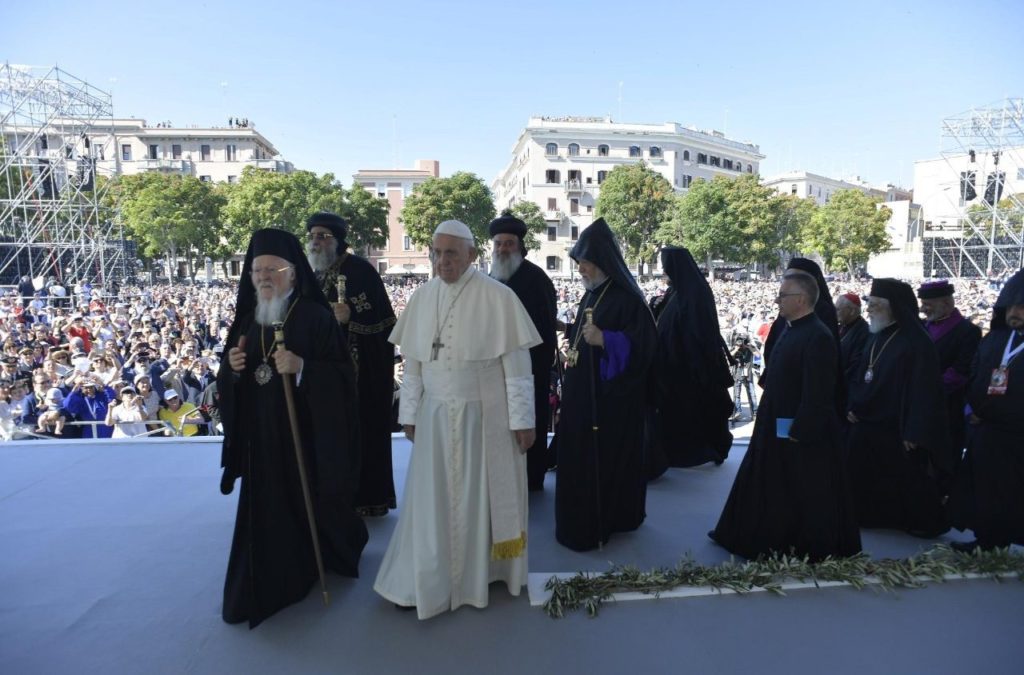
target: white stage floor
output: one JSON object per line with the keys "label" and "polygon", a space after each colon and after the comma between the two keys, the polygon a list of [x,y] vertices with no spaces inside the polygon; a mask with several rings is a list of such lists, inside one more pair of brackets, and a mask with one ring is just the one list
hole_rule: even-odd
{"label": "white stage floor", "polygon": [[[145,441],[32,441],[0,444],[0,674],[124,673],[754,673],[1024,673],[1024,582],[976,580],[892,593],[844,588],[796,591],[783,598],[763,594],[609,603],[595,620],[580,614],[551,620],[523,594],[513,599],[500,584],[493,586],[488,610],[465,608],[422,622],[377,597],[370,588],[398,514],[368,522],[370,534],[358,581],[330,576],[331,607],[323,607],[316,592],[253,630],[224,624],[220,618],[221,591],[237,498],[219,494],[219,439],[156,439]],[[530,496],[530,570],[536,573],[606,570],[609,562],[650,567],[673,564],[687,550],[701,563],[718,563],[728,556],[704,536],[717,519],[744,448],[738,445],[724,466],[671,471],[649,487],[648,519],[638,532],[616,536],[602,552],[576,553],[559,546],[553,539],[553,473],[544,493]],[[864,548],[877,557],[910,555],[931,544],[894,532],[864,532]],[[397,486],[404,480],[410,444],[394,441]]]}

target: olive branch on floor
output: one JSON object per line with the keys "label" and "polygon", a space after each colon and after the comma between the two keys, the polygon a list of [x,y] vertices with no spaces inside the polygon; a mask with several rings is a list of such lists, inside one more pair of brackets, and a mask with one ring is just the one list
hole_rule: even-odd
{"label": "olive branch on floor", "polygon": [[568,578],[551,577],[544,587],[552,596],[542,605],[549,617],[558,618],[582,608],[592,617],[597,615],[602,604],[613,599],[613,594],[633,592],[657,596],[680,587],[708,587],[715,590],[742,593],[761,590],[785,596],[784,584],[792,582],[846,584],[858,589],[870,586],[887,591],[899,588],[919,588],[931,583],[942,583],[949,579],[983,577],[997,580],[1014,576],[1024,581],[1024,556],[1005,548],[961,554],[943,543],[906,559],[871,559],[866,552],[847,558],[827,558],[818,562],[809,562],[807,558],[793,555],[776,555],[740,563],[732,559],[718,565],[699,565],[688,554],[674,567],[660,568],[645,572],[634,566],[614,566],[605,573],[580,573]]}

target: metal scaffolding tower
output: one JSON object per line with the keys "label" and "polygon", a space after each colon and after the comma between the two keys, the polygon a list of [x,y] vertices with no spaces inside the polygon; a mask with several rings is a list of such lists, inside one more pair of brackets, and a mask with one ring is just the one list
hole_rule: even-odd
{"label": "metal scaffolding tower", "polygon": [[1024,98],[1011,98],[990,107],[977,108],[943,121],[941,134],[942,152],[954,181],[959,181],[959,190],[947,190],[946,195],[958,215],[958,222],[951,236],[937,236],[924,239],[924,271],[932,270],[936,276],[961,277],[995,277],[1004,276],[1024,267],[1024,205],[1021,192],[1006,189],[1008,182],[1015,182],[1016,176],[1007,176],[1008,167],[1024,167]]}
{"label": "metal scaffolding tower", "polygon": [[[19,276],[53,277],[65,283],[86,280],[101,284],[128,276],[124,241],[112,210],[104,204],[108,180],[117,170],[117,148],[110,95],[58,68],[40,68],[4,63],[0,69],[0,284],[12,284]],[[100,168],[107,156],[115,159],[113,171]]]}

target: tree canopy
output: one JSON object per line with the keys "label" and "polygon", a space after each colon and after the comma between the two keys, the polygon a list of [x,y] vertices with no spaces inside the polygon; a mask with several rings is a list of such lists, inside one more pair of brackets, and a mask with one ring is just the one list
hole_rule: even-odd
{"label": "tree canopy", "polygon": [[502,212],[507,212],[523,221],[527,227],[527,232],[524,242],[528,250],[537,250],[541,247],[538,236],[546,232],[547,222],[539,206],[531,201],[517,201],[512,208]]}
{"label": "tree canopy", "polygon": [[657,249],[655,235],[658,229],[670,219],[675,198],[672,186],[664,176],[641,163],[616,166],[607,176],[601,186],[595,209],[596,217],[603,217],[624,246],[624,256],[630,264],[651,261]]}
{"label": "tree canopy", "polygon": [[887,207],[878,208],[877,200],[856,189],[836,191],[826,204],[818,208],[805,229],[802,236],[804,249],[819,254],[827,267],[842,266],[852,273],[860,266],[866,264],[870,256],[890,248],[891,240],[885,228],[892,214]]}
{"label": "tree canopy", "polygon": [[451,176],[442,178],[433,177],[415,186],[412,192],[406,199],[400,217],[404,227],[414,244],[427,247],[431,244],[433,232],[440,223],[446,220],[459,220],[468,226],[479,244],[489,239],[487,224],[496,217],[492,193],[482,179],[470,172],[457,172]]}

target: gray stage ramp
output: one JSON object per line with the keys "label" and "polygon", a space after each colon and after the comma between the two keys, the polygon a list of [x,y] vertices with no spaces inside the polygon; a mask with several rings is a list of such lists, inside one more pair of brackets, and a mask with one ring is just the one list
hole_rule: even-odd
{"label": "gray stage ramp", "polygon": [[[762,594],[617,603],[606,606],[596,620],[580,614],[552,621],[522,595],[512,599],[501,585],[493,586],[488,610],[466,608],[423,622],[374,595],[371,584],[398,515],[372,521],[360,579],[329,578],[332,606],[324,609],[315,590],[304,602],[284,610],[253,631],[220,621],[220,599],[237,498],[219,495],[219,444],[205,440],[158,439],[147,441],[20,442],[0,445],[0,673],[559,673],[1024,673],[1024,583],[978,580],[889,593],[842,588],[794,592],[783,598]],[[553,539],[553,476],[549,473],[547,491],[530,498],[530,567],[533,572],[604,570],[609,561],[649,566],[672,564],[687,549],[704,564],[724,560],[726,555],[705,538],[724,501],[743,450],[739,445],[723,467],[672,471],[650,487],[647,522],[638,532],[615,537],[603,552],[575,553],[558,546]],[[896,533],[866,532],[864,546],[875,556],[907,556],[928,544]],[[398,439],[394,447],[397,485],[403,482],[410,445]]]}

